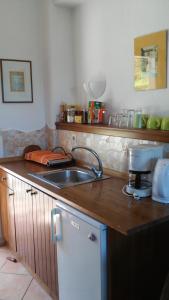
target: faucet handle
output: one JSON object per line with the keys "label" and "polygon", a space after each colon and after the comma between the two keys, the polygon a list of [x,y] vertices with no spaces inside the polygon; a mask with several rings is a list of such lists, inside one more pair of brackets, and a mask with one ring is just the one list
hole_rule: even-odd
{"label": "faucet handle", "polygon": [[101,178],[103,174],[103,170],[102,163],[97,153],[92,149],[87,147],[77,146],[72,148],[72,152],[77,149],[81,149],[86,150],[93,154],[97,160],[98,161],[99,169],[99,171],[97,168],[93,167],[92,170],[96,177],[97,178]]}
{"label": "faucet handle", "polygon": [[95,175],[97,178],[101,178],[103,174],[103,172],[98,170],[94,167],[92,167],[92,170]]}

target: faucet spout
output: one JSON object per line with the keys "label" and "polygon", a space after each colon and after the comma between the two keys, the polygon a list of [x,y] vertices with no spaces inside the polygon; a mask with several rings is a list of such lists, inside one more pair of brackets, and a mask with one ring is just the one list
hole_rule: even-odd
{"label": "faucet spout", "polygon": [[78,149],[81,149],[86,150],[93,154],[97,160],[98,162],[98,170],[96,167],[92,167],[92,170],[96,177],[97,178],[101,178],[103,174],[103,168],[102,163],[98,154],[92,149],[87,147],[78,146],[73,148],[72,147],[72,152]]}

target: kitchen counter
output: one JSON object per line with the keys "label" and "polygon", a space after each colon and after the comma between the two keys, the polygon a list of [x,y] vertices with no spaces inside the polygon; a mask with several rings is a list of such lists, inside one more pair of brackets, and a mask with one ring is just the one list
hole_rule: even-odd
{"label": "kitchen counter", "polygon": [[149,198],[145,198],[141,200],[136,200],[131,197],[127,196],[122,193],[122,187],[126,184],[126,180],[123,178],[112,177],[108,179],[61,189],[57,188],[32,177],[27,173],[34,172],[38,172],[48,170],[50,169],[35,163],[22,160],[18,161],[1,163],[0,167],[7,172],[15,176],[48,194],[53,197],[61,200],[84,213],[85,213],[124,235],[130,235],[134,233],[150,227],[156,224],[169,221],[169,205],[164,205],[156,202]]}

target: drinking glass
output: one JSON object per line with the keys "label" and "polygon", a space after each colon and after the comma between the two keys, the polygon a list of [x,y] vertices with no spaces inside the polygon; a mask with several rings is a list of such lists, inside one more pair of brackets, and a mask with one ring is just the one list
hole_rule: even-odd
{"label": "drinking glass", "polygon": [[139,109],[135,111],[134,118],[134,126],[133,124],[134,128],[142,128],[142,111],[143,110]]}
{"label": "drinking glass", "polygon": [[128,118],[126,117],[128,117],[126,113],[123,113],[119,115],[119,118],[118,123],[119,121],[118,126],[120,128],[126,128],[127,126],[127,122]]}
{"label": "drinking glass", "polygon": [[128,109],[127,112],[127,128],[133,128],[134,120],[134,116],[135,112],[134,109]]}

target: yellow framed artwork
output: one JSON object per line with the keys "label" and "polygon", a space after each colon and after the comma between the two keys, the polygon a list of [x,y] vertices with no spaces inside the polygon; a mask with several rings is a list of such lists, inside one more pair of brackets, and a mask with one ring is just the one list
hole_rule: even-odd
{"label": "yellow framed artwork", "polygon": [[167,87],[166,81],[167,55],[167,30],[166,30],[135,38],[134,41],[134,86],[136,90],[144,90],[161,89]]}

